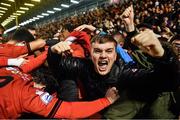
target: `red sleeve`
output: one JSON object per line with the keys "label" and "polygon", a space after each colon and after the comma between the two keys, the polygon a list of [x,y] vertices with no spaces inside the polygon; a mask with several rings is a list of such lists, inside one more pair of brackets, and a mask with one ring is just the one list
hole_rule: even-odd
{"label": "red sleeve", "polygon": [[2,46],[0,49],[0,56],[12,57],[13,58],[17,57],[24,54],[28,53],[28,51],[27,46],[17,46],[10,44],[5,44],[0,46]]}
{"label": "red sleeve", "polygon": [[110,103],[108,99],[107,98],[103,98],[96,100],[88,102],[63,102],[59,100],[53,96],[49,95],[47,92],[43,92],[33,87],[28,83],[22,87],[21,93],[21,97],[16,101],[20,101],[22,108],[21,107],[22,112],[30,112],[47,117],[50,117],[49,113],[50,114],[55,116],[52,117],[57,118],[86,118],[93,114],[98,112],[106,107],[110,105]]}
{"label": "red sleeve", "polygon": [[[58,99],[54,97],[51,95],[49,95],[49,93],[41,91],[41,90],[34,88],[32,84],[28,83],[26,83],[22,88],[20,92],[20,96],[19,100],[16,101],[20,101],[21,111],[21,112],[30,113],[34,113],[38,115],[40,115],[46,117],[47,117],[58,100]],[[23,84],[22,82],[21,84]]]}
{"label": "red sleeve", "polygon": [[30,61],[20,67],[21,68],[23,72],[27,73],[33,70],[34,69],[35,69],[44,63],[47,57],[47,51],[44,51],[43,53],[35,58],[32,58],[29,60]]}
{"label": "red sleeve", "polygon": [[0,57],[0,66],[7,66],[8,64],[8,58],[6,57]]}
{"label": "red sleeve", "polygon": [[77,38],[76,40],[79,41],[77,40],[81,40],[85,42],[84,47],[88,49],[90,52],[90,45],[91,47],[90,41],[90,37],[86,32],[82,31],[74,31],[72,32],[71,32],[69,36],[73,36]]}
{"label": "red sleeve", "polygon": [[62,102],[61,106],[60,107],[56,113],[54,117],[57,118],[86,118],[100,111],[106,107],[110,105],[110,103],[108,99],[106,98],[100,98],[102,99],[93,100],[95,101],[83,102]]}

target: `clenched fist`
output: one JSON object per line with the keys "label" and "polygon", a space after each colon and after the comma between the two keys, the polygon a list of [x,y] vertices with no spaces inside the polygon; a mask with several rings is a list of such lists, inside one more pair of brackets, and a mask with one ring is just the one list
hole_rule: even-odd
{"label": "clenched fist", "polygon": [[131,39],[131,42],[135,45],[139,47],[142,51],[148,54],[153,57],[162,57],[164,54],[164,50],[160,42],[152,30],[146,29],[146,30],[137,35]]}
{"label": "clenched fist", "polygon": [[111,104],[115,102],[120,96],[119,97],[118,90],[114,87],[110,88],[109,88],[106,93],[106,95],[105,95],[108,100],[109,100]]}
{"label": "clenched fist", "polygon": [[56,44],[51,47],[51,51],[55,53],[64,55],[71,54],[73,52],[70,46],[70,43],[67,41],[62,41]]}

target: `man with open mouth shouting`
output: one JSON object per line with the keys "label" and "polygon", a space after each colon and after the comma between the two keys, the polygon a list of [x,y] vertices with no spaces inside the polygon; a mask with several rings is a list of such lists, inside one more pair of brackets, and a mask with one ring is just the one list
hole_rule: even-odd
{"label": "man with open mouth shouting", "polygon": [[[161,44],[160,42],[152,30],[145,30],[138,34],[135,34],[135,27],[129,26],[129,35],[133,39],[130,39],[132,44],[136,46],[140,49],[146,54],[147,58],[153,65],[153,67],[149,69],[145,68],[139,68],[139,67],[126,64],[118,57],[116,50],[117,43],[111,35],[105,34],[99,34],[94,36],[91,40],[91,44],[90,53],[91,57],[90,59],[86,58],[73,57],[73,51],[68,42],[64,41],[58,43],[50,48],[48,54],[48,64],[54,75],[59,81],[64,80],[70,80],[81,81],[83,85],[83,90],[84,94],[83,99],[88,100],[93,100],[104,96],[108,88],[114,86],[118,89],[120,96],[120,103],[127,102],[128,99],[135,100],[150,102],[157,98],[157,95],[163,91],[174,90],[177,84],[176,78],[178,74],[178,61],[177,57],[170,46],[166,44]],[[123,14],[124,19],[127,19],[133,11],[132,6],[128,7]],[[126,111],[126,106],[121,106],[123,107],[113,110],[112,107],[112,112]],[[126,113],[117,113],[117,116],[114,118],[125,118]],[[85,26],[81,26],[82,27],[78,29],[83,29]],[[118,101],[113,105],[116,106]],[[131,111],[135,113],[138,111]]]}

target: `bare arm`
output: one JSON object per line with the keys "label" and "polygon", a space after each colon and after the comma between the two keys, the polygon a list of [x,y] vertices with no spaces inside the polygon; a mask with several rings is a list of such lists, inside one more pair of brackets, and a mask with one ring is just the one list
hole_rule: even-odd
{"label": "bare arm", "polygon": [[46,41],[42,39],[38,39],[36,40],[29,43],[29,44],[31,51],[33,51],[41,48],[45,46],[46,45]]}

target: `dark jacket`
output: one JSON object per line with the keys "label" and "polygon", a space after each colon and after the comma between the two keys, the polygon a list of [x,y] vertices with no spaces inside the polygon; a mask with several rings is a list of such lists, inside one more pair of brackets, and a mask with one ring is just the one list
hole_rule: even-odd
{"label": "dark jacket", "polygon": [[76,80],[80,79],[84,86],[86,95],[86,99],[89,100],[96,99],[104,96],[108,88],[115,85],[119,89],[120,95],[123,90],[129,91],[129,97],[136,99],[145,100],[149,100],[155,98],[159,93],[163,91],[167,91],[175,89],[179,84],[177,79],[178,73],[178,65],[177,58],[174,53],[168,45],[164,45],[165,53],[163,57],[159,59],[151,58],[153,57],[148,56],[148,60],[154,65],[152,69],[139,68],[135,66],[132,66],[125,64],[119,59],[115,62],[109,74],[104,76],[99,75],[95,72],[93,63],[90,59],[80,58],[67,57],[65,58],[60,55],[52,53],[49,48],[48,58],[47,58],[49,66],[55,76],[59,80]]}

